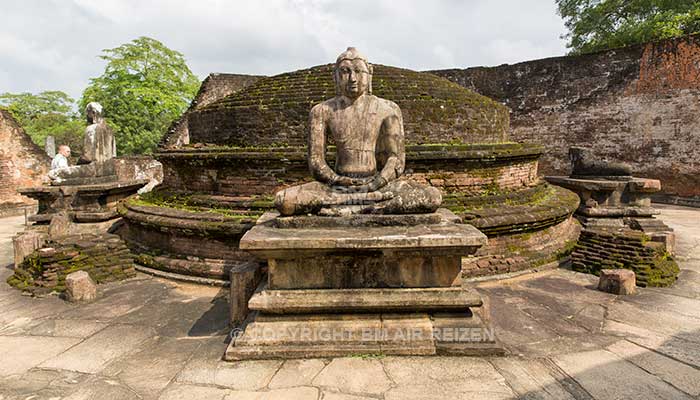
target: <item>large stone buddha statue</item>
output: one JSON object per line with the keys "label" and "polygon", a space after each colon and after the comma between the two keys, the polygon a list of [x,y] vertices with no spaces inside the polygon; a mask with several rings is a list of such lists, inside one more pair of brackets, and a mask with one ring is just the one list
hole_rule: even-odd
{"label": "large stone buddha statue", "polygon": [[[401,111],[394,102],[372,95],[372,66],[355,48],[351,47],[337,57],[333,75],[336,88],[336,96],[313,107],[310,113],[308,140],[308,156],[309,168],[316,181],[288,188],[277,193],[274,204],[282,215],[314,214],[331,215],[343,215],[355,213],[407,214],[433,212],[440,206],[442,198],[438,189],[400,178],[404,171],[405,163],[404,133]],[[330,167],[325,158],[328,137],[332,138],[337,150],[334,168]]]}

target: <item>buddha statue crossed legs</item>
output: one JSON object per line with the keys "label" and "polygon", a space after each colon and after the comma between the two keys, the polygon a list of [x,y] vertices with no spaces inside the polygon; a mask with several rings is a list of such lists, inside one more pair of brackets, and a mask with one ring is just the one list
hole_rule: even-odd
{"label": "buddha statue crossed legs", "polygon": [[[341,215],[349,213],[368,213],[401,214],[434,212],[440,205],[442,198],[438,189],[407,180],[399,180],[404,171],[405,163],[404,133],[401,111],[394,102],[371,95],[372,67],[355,48],[350,47],[337,58],[334,70],[336,97],[315,105],[310,112],[308,143],[308,157],[309,167],[316,181],[288,188],[277,193],[274,204],[282,215],[314,214]],[[331,168],[325,160],[327,139],[330,134],[337,149],[335,168]]]}

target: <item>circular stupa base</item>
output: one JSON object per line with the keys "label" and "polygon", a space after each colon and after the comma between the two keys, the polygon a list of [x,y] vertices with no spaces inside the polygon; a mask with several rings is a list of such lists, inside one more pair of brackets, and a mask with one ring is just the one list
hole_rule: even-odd
{"label": "circular stupa base", "polygon": [[135,262],[143,267],[144,272],[162,272],[163,277],[189,281],[197,283],[216,284],[215,280],[224,283],[228,281],[230,270],[254,260],[249,254],[238,249],[238,243],[243,234],[254,225],[255,221],[260,214],[254,211],[214,208],[190,205],[193,197],[161,192],[157,192],[125,202],[119,210],[127,225],[120,233],[134,253],[138,254]]}
{"label": "circular stupa base", "polygon": [[[253,257],[238,248],[239,239],[249,230],[264,211],[272,209],[272,198],[268,196],[231,196],[179,193],[158,191],[126,202],[119,210],[128,224],[122,235],[138,255],[137,260],[145,272],[159,274],[163,277],[207,284],[217,284],[213,280],[226,284],[231,269],[251,261]],[[578,197],[571,191],[544,183],[529,188],[492,195],[468,196],[456,192],[445,194],[443,205],[462,218],[463,222],[474,225],[489,237],[488,244],[480,249],[476,258],[464,258],[463,277],[470,278],[509,273],[531,269],[567,256],[580,231],[579,224],[571,217],[578,204]]]}

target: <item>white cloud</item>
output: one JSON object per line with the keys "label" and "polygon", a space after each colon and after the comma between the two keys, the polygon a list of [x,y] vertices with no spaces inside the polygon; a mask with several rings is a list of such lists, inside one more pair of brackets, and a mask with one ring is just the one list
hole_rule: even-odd
{"label": "white cloud", "polygon": [[210,72],[225,72],[269,75],[330,62],[349,45],[356,46],[374,62],[419,70],[509,63],[564,54],[564,42],[559,37],[564,31],[563,23],[555,11],[554,0],[464,0],[403,1],[377,0],[272,0],[268,1],[184,0],[0,0],[4,18],[0,28],[0,92],[63,90],[78,98],[91,77],[100,75],[105,64],[98,57],[102,49],[115,47],[141,36],[151,36],[185,55],[192,70],[202,79]]}

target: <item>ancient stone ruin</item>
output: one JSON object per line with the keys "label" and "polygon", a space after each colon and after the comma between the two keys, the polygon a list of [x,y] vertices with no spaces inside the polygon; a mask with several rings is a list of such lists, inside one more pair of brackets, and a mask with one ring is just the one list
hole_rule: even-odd
{"label": "ancient stone ruin", "polygon": [[40,224],[50,224],[55,215],[62,214],[70,220],[66,233],[106,232],[118,217],[115,207],[118,201],[131,195],[158,177],[160,168],[155,164],[147,174],[137,172],[131,176],[129,169],[136,165],[126,165],[120,160],[116,159],[116,146],[113,132],[102,116],[102,107],[97,103],[89,103],[86,110],[88,125],[85,132],[83,152],[77,165],[51,170],[48,175],[52,184],[18,189],[21,194],[39,201],[38,213],[30,217],[31,221]]}
{"label": "ancient stone ruin", "polygon": [[118,202],[136,193],[141,189],[151,187],[159,183],[162,172],[159,163],[152,160],[132,158],[117,159],[114,134],[102,117],[102,107],[97,103],[90,103],[87,108],[88,124],[86,129],[83,153],[75,166],[66,166],[50,170],[48,174],[50,182],[39,186],[19,188],[18,193],[38,201],[38,212],[27,219],[33,224],[14,238],[15,258],[15,272],[7,281],[13,286],[35,294],[44,294],[65,289],[65,276],[74,271],[86,271],[98,283],[134,276],[133,256],[120,237],[114,234],[119,227],[121,219],[116,210]]}
{"label": "ancient stone ruin", "polygon": [[599,275],[603,269],[625,268],[635,271],[637,284],[641,286],[669,286],[675,282],[679,269],[672,256],[675,239],[672,229],[653,216],[659,213],[651,205],[651,195],[661,189],[660,180],[632,177],[632,169],[629,165],[597,159],[590,149],[573,146],[570,150],[571,172],[570,177],[552,176],[545,178],[551,183],[570,189],[579,195],[581,202],[576,214],[584,227],[572,255],[572,268],[577,271]]}
{"label": "ancient stone ruin", "polygon": [[[120,211],[129,225],[124,237],[138,254],[142,270],[157,274],[175,274],[180,278],[227,285],[230,272],[254,260],[249,253],[239,249],[239,241],[262,214],[274,208],[274,195],[282,189],[313,180],[308,168],[306,141],[311,106],[334,96],[333,65],[323,65],[312,68],[260,79],[240,90],[207,103],[188,112],[188,145],[162,147],[154,156],[164,165],[164,182],[156,191],[124,203]],[[465,259],[461,273],[467,278],[521,271],[537,268],[565,256],[575,242],[579,227],[571,217],[578,204],[578,198],[574,193],[539,180],[537,173],[538,160],[543,151],[541,146],[509,141],[508,110],[500,104],[434,75],[374,64],[372,93],[395,103],[400,108],[404,125],[406,167],[403,176],[416,184],[431,186],[441,191],[442,206],[486,234],[490,241],[478,250],[476,258]],[[328,165],[334,165],[335,144],[331,138],[328,143]]]}
{"label": "ancient stone ruin", "polygon": [[[483,304],[479,294],[460,285],[461,258],[475,253],[488,238],[471,225],[463,224],[450,210],[440,209],[441,197],[438,188],[401,178],[405,164],[404,137],[401,111],[396,104],[371,94],[372,67],[356,49],[349,48],[337,58],[334,70],[337,95],[311,108],[308,150],[309,169],[316,180],[278,191],[275,203],[277,211],[266,212],[240,240],[240,248],[268,263],[268,278],[248,302],[249,309],[259,313],[241,336],[233,339],[225,355],[226,360],[259,358],[339,356],[366,353],[417,355],[501,352],[493,336],[472,342],[471,337],[447,339],[440,334],[441,330],[462,331],[487,328],[472,311]],[[326,134],[336,142],[336,160],[333,169],[326,163]],[[291,334],[311,328],[308,336]],[[322,332],[333,332],[332,337],[321,337]]]}

